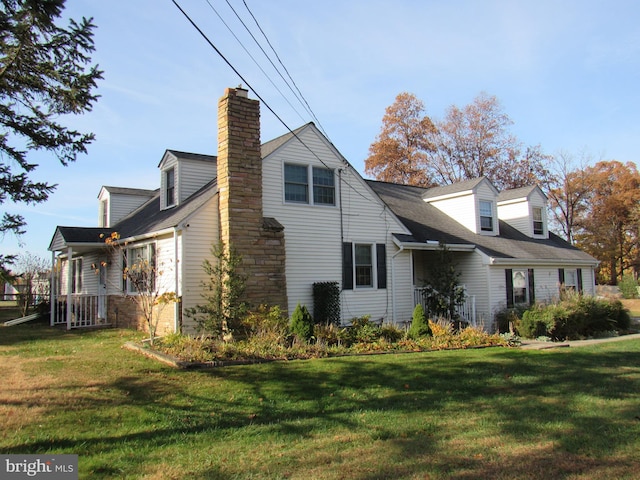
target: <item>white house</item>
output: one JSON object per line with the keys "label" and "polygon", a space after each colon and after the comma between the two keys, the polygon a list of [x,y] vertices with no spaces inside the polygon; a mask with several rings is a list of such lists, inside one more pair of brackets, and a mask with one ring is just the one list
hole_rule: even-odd
{"label": "white house", "polygon": [[[184,311],[202,302],[203,260],[212,260],[211,247],[221,241],[234,247],[242,258],[241,270],[247,277],[246,299],[251,304],[281,305],[290,315],[298,303],[313,307],[313,283],[338,282],[342,322],[365,314],[378,321],[401,322],[409,321],[435,250],[443,243],[455,254],[471,307],[465,314],[490,326],[495,311],[509,305],[556,297],[562,284],[593,294],[595,260],[547,231],[546,198],[537,187],[500,193],[484,178],[451,186],[426,189],[364,180],[312,123],[260,145],[259,102],[248,98],[247,91],[239,89],[227,89],[218,106],[218,156],[166,150],[158,166],[160,188],[154,191],[103,186],[98,197],[98,227],[58,227],[50,244],[54,276],[52,283],[52,324],[66,324],[68,328],[101,324],[139,326],[139,315],[128,298],[136,293],[122,276],[123,261],[142,258],[158,268],[155,286],[161,291],[176,293],[180,301],[162,309],[160,331],[194,331],[195,325]],[[119,249],[108,248],[104,239],[117,231]]]}

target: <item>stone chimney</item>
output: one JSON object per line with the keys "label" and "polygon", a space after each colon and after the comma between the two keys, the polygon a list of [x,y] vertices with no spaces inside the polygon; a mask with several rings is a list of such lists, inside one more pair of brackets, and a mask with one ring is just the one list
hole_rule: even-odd
{"label": "stone chimney", "polygon": [[261,304],[278,305],[287,313],[284,229],[274,218],[263,218],[262,195],[262,164],[260,140],[260,110],[258,100],[248,99],[248,92],[240,87],[227,89],[218,104],[218,136],[217,181],[219,196],[220,229],[221,239],[226,248],[232,247],[242,258],[238,271],[246,277],[245,301],[254,307]]}

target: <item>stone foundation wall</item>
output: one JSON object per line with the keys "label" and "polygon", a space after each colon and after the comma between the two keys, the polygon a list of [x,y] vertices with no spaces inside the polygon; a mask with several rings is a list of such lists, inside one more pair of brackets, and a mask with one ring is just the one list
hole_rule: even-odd
{"label": "stone foundation wall", "polygon": [[[129,328],[148,332],[146,320],[141,309],[133,297],[117,296],[113,295],[108,297],[108,320],[111,325],[118,328]],[[154,307],[154,318],[159,318],[157,322],[156,334],[160,336],[174,331],[174,324],[175,306],[174,302]]]}

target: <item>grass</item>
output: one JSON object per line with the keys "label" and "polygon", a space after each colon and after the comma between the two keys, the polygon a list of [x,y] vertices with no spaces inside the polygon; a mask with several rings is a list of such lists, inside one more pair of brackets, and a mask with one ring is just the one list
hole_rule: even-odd
{"label": "grass", "polygon": [[120,348],[125,341],[142,339],[141,333],[126,330],[64,331],[39,323],[0,328],[0,365],[3,381],[0,391],[0,453],[78,453],[80,478],[219,479],[476,479],[612,479],[636,478],[640,467],[640,340],[630,340],[574,349],[527,351],[501,348],[323,359],[274,363],[198,371],[178,371]]}

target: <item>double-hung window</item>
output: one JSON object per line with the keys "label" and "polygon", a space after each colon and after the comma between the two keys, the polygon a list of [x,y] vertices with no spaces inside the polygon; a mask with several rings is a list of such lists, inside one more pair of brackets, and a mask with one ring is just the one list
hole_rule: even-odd
{"label": "double-hung window", "polygon": [[315,205],[335,205],[335,193],[334,174],[333,170],[325,168],[314,167],[312,168],[313,176],[313,200]]}
{"label": "double-hung window", "polygon": [[385,244],[366,243],[357,243],[345,242],[343,245],[343,282],[342,286],[343,290],[374,288],[382,289],[386,288],[387,277],[386,262],[386,248]]}
{"label": "double-hung window", "polygon": [[533,217],[533,233],[536,235],[543,235],[544,233],[543,213],[541,207],[534,207],[532,211]]}
{"label": "double-hung window", "polygon": [[286,203],[295,203],[319,205],[336,205],[335,182],[334,171],[328,168],[316,167],[311,167],[306,165],[288,164],[284,164],[284,198]]}
{"label": "double-hung window", "polygon": [[308,178],[307,167],[302,165],[285,164],[284,168],[285,190],[285,202],[302,203],[309,203],[308,186]]}
{"label": "double-hung window", "polygon": [[83,266],[82,258],[76,258],[71,260],[72,264],[71,293],[81,293],[82,291],[83,276],[82,273],[82,264]]}
{"label": "double-hung window", "polygon": [[167,207],[175,205],[176,201],[175,196],[175,167],[165,171],[165,206]]}
{"label": "double-hung window", "polygon": [[487,231],[491,232],[494,230],[493,207],[493,201],[480,200],[479,203],[480,223],[481,231]]}
{"label": "double-hung window", "polygon": [[506,283],[507,308],[511,308],[517,305],[533,305],[535,302],[535,290],[534,269],[531,268],[527,269],[505,269]]}
{"label": "double-hung window", "polygon": [[145,293],[154,291],[156,284],[156,253],[155,244],[150,243],[133,247],[127,249],[123,258],[123,279],[125,280],[127,293]]}
{"label": "double-hung window", "polygon": [[354,248],[355,250],[355,283],[356,287],[373,287],[373,282],[372,245],[368,244],[356,244]]}

